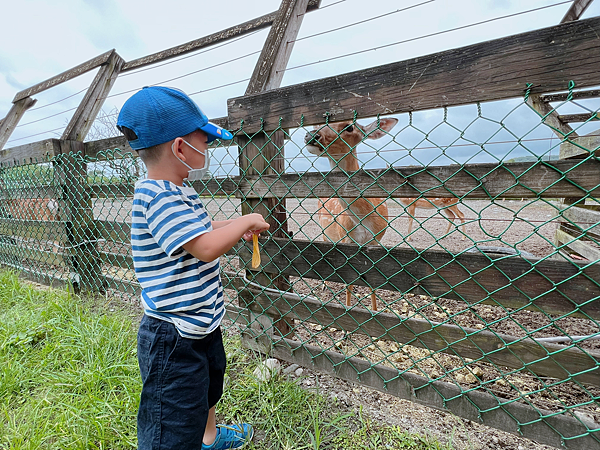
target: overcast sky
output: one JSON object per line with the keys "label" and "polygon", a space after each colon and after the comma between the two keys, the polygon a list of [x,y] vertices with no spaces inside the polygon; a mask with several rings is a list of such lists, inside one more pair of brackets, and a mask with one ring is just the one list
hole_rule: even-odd
{"label": "overcast sky", "polygon": [[[6,115],[17,92],[58,74],[113,48],[127,61],[196,39],[276,10],[280,0],[203,2],[184,0],[157,1],[111,0],[60,0],[46,1],[21,0],[4,6],[4,19],[0,32],[0,119]],[[312,63],[540,7],[557,4],[561,0],[437,0],[433,1],[419,0],[322,0],[322,9],[306,15],[283,80],[285,86],[441,51],[558,24],[570,6],[568,3],[443,34],[316,64]],[[243,95],[267,33],[267,29],[210,50],[194,53],[169,64],[124,74],[117,80],[103,108],[107,113],[119,108],[134,90],[146,85],[163,84],[178,87],[192,95],[211,118],[227,115],[226,99]],[[58,137],[83,96],[94,75],[94,71],[35,96],[38,101],[33,110],[27,112],[5,148],[51,137]],[[397,163],[448,163],[455,157],[440,157],[439,149],[433,151],[423,150],[418,157],[405,161],[407,153],[391,151],[402,147],[447,145],[457,141],[459,133],[443,123],[443,111],[426,111],[414,115],[415,127],[401,128],[408,123],[408,115],[400,115],[395,142],[383,142],[377,148],[389,148],[385,156],[366,153],[362,159],[372,167]],[[472,121],[477,117],[476,107],[451,108],[447,117],[475,140],[501,141],[512,134],[493,124],[507,115],[513,119],[517,130],[529,113],[515,102],[496,102],[483,105],[483,111],[491,120]],[[302,154],[292,164],[299,171],[315,164],[317,168],[326,168],[325,162],[311,160]],[[473,156],[478,152],[457,146],[455,161],[481,161]],[[595,1],[582,18],[600,15],[600,1]],[[530,136],[551,138],[551,133],[542,127]],[[440,142],[424,142],[424,135],[439,136]],[[581,103],[588,108],[598,109],[598,102]],[[297,132],[295,142],[301,142],[302,130]],[[498,152],[504,156],[510,149],[506,146]],[[525,135],[530,126],[516,131]],[[398,11],[413,5],[420,5],[407,10]],[[71,98],[52,104],[71,95]],[[348,26],[372,18],[364,23]]]}

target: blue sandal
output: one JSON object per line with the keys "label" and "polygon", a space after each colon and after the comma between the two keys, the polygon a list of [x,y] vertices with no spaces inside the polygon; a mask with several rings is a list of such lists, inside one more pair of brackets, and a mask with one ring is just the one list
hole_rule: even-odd
{"label": "blue sandal", "polygon": [[254,431],[252,425],[246,423],[230,425],[217,424],[217,433],[215,441],[210,445],[202,444],[202,450],[223,450],[240,448],[241,447],[252,440]]}

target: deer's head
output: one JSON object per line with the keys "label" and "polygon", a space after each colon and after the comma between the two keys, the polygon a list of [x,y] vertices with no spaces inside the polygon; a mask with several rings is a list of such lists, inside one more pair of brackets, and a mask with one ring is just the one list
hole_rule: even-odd
{"label": "deer's head", "polygon": [[345,158],[348,154],[355,154],[356,146],[363,141],[367,139],[378,139],[384,136],[397,124],[398,120],[394,118],[383,118],[375,121],[368,125],[364,126],[352,121],[337,122],[319,126],[315,126],[313,130],[307,132],[304,139],[306,147],[311,154],[318,156],[326,156],[335,161],[338,162]]}

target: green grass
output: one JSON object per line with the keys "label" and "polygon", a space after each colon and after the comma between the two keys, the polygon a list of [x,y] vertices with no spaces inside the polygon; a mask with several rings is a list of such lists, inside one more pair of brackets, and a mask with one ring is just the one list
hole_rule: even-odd
{"label": "green grass", "polygon": [[[136,449],[136,413],[141,385],[136,356],[136,319],[124,310],[111,311],[97,301],[82,299],[57,290],[41,290],[19,280],[13,273],[1,272],[0,277],[0,449],[20,450],[47,449]],[[347,450],[380,448],[429,450],[448,448],[429,438],[407,434],[398,428],[376,425],[363,415],[341,410],[315,391],[306,391],[292,381],[280,376],[261,384],[251,375],[259,360],[250,352],[241,348],[237,339],[230,338],[225,340],[228,357],[228,386],[218,407],[219,421],[235,422],[244,421],[252,422],[257,431],[255,440],[247,449],[342,449]]]}

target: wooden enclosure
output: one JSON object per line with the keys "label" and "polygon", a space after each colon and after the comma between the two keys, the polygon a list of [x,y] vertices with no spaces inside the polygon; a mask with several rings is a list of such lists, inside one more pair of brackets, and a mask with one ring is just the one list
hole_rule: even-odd
{"label": "wooden enclosure", "polygon": [[[17,94],[0,130],[0,157],[2,171],[31,166],[37,161],[52,165],[52,178],[34,186],[2,187],[0,202],[56,199],[60,205],[58,221],[37,217],[1,217],[0,228],[0,261],[6,266],[19,269],[23,275],[52,286],[72,285],[79,291],[120,292],[139,297],[141,289],[133,277],[131,252],[111,250],[99,242],[129,246],[130,222],[93,217],[93,201],[100,198],[123,199],[133,196],[133,183],[89,183],[86,164],[93,159],[136,157],[124,137],[82,142],[119,73],[152,64],[270,26],[270,32],[244,96],[227,100],[228,115],[214,121],[235,132],[242,175],[193,183],[201,196],[224,196],[240,199],[242,213],[261,212],[271,223],[272,235],[261,239],[262,263],[259,271],[249,270],[251,244],[238,244],[228,255],[240,261],[241,272],[223,271],[224,289],[236,291],[236,301],[228,304],[229,318],[242,328],[244,345],[289,362],[332,375],[556,447],[587,450],[600,449],[600,423],[572,414],[570,407],[559,413],[494,395],[482,385],[468,387],[346,354],[334,346],[325,349],[297,338],[298,323],[365,337],[371,342],[390,341],[461,359],[466,367],[473,361],[560,382],[566,380],[589,386],[589,393],[600,387],[600,352],[536,339],[457,325],[450,320],[437,321],[429,317],[403,316],[388,310],[376,313],[360,307],[350,308],[291,292],[292,280],[298,278],[355,285],[463,302],[467,309],[489,304],[510,315],[516,312],[542,313],[553,321],[568,317],[600,323],[600,251],[595,244],[600,238],[598,206],[585,204],[586,199],[600,199],[600,163],[594,154],[600,143],[598,135],[579,136],[568,123],[594,120],[593,116],[560,116],[549,103],[600,96],[600,90],[590,90],[600,84],[600,17],[577,20],[590,1],[575,1],[560,25],[293,86],[279,87],[305,12],[319,9],[320,0],[283,0],[278,11],[180,46],[127,62],[113,50]],[[560,139],[560,161],[396,167],[374,170],[286,173],[283,160],[287,129],[323,123],[325,113],[331,122],[523,97]],[[485,254],[379,247],[289,239],[286,199],[350,196],[397,198],[424,196],[469,199],[564,199],[565,208],[554,240],[559,252],[579,254],[584,260],[515,257],[495,259]],[[61,137],[2,150],[23,114],[37,102],[31,96],[94,69],[99,70],[85,97]],[[31,240],[61,243],[54,247],[23,244]],[[565,92],[574,79],[578,90]],[[49,269],[56,266],[66,268],[62,273]]]}

